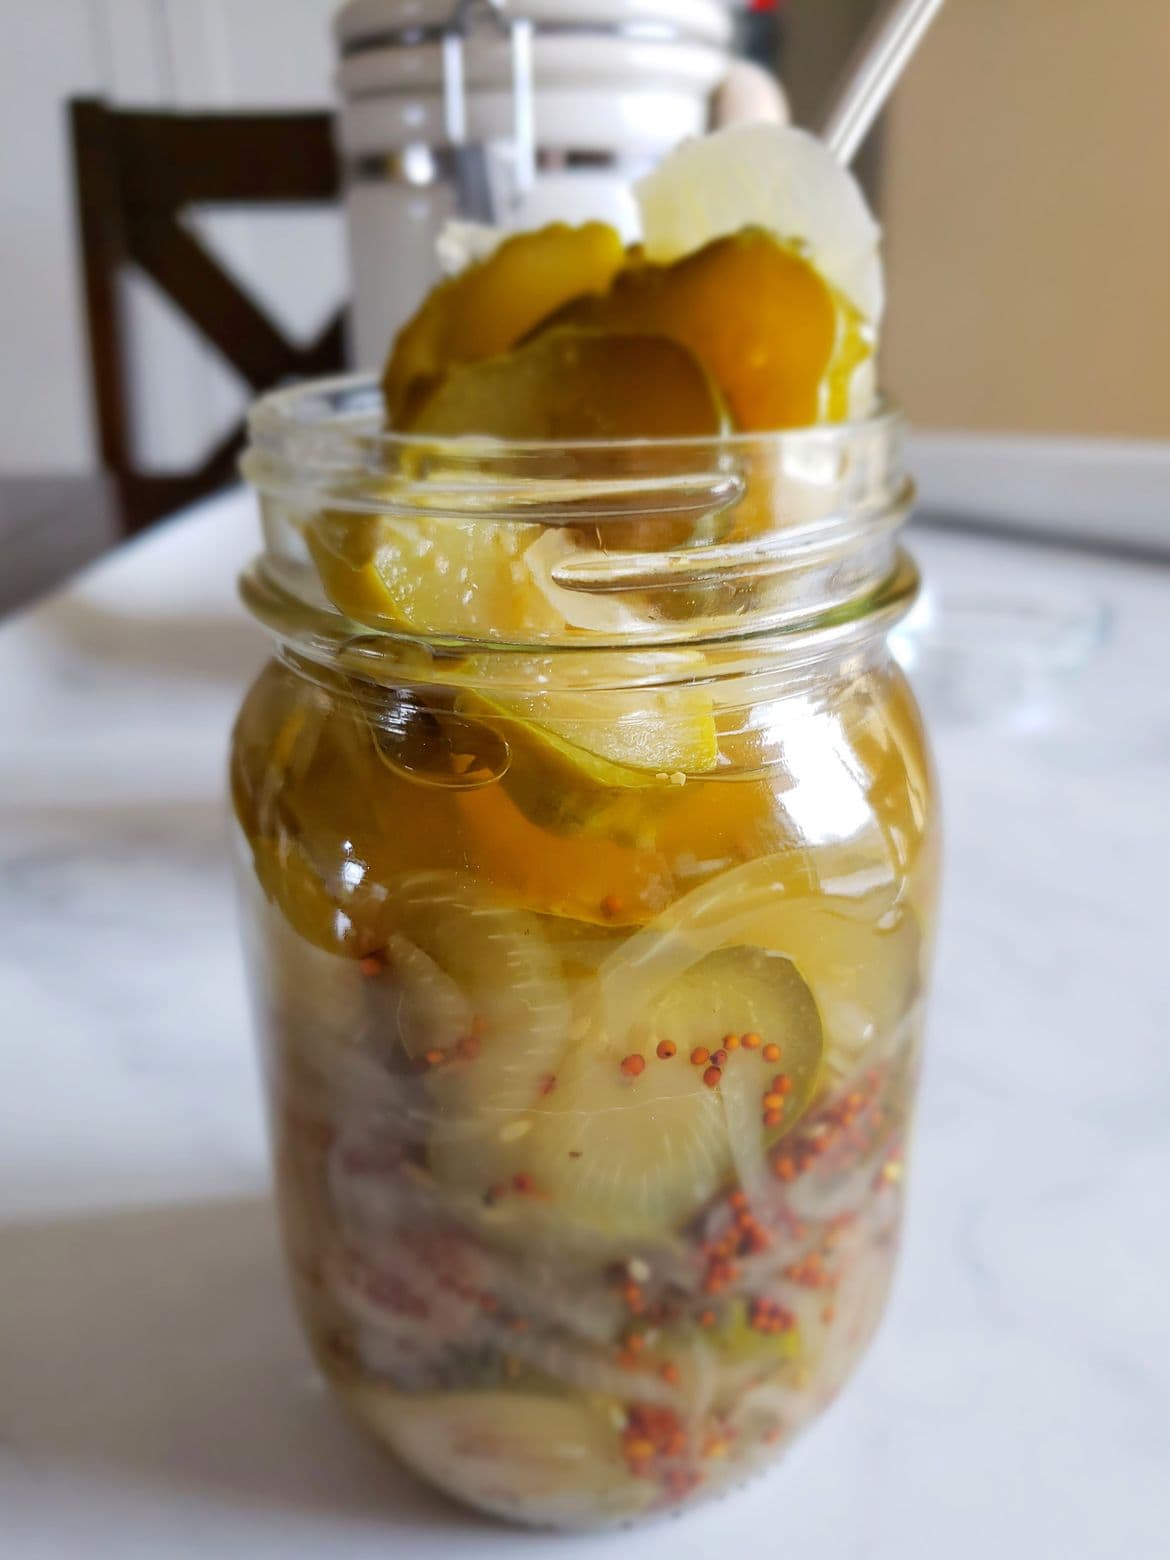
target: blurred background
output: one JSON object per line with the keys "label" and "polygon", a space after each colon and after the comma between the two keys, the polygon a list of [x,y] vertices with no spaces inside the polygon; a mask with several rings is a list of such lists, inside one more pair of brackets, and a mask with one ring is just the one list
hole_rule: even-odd
{"label": "blurred background", "polygon": [[[886,227],[891,306],[885,346],[885,379],[921,428],[1149,441],[1170,438],[1170,183],[1164,173],[1170,134],[1170,4],[1154,0],[950,0],[863,157],[863,174]],[[127,107],[227,111],[331,109],[334,99],[333,0],[2,0],[6,43],[0,58],[0,342],[0,606],[28,597],[114,540],[125,521],[96,475],[101,467],[67,104],[79,96]],[[122,339],[130,441],[145,472],[194,468],[230,434],[252,392],[245,378],[191,328],[157,283],[133,268],[121,282],[129,323]],[[297,209],[194,211],[188,225],[295,346],[317,341],[349,290],[343,222],[336,204]],[[814,123],[873,5],[867,0],[743,0],[736,26],[741,50],[778,64],[797,120]]]}

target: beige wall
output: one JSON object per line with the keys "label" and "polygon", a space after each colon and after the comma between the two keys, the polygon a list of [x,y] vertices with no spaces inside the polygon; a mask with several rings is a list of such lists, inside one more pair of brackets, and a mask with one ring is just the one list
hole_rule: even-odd
{"label": "beige wall", "polygon": [[951,0],[903,84],[888,125],[882,184],[891,291],[885,379],[920,425],[1170,436],[1170,0]]}

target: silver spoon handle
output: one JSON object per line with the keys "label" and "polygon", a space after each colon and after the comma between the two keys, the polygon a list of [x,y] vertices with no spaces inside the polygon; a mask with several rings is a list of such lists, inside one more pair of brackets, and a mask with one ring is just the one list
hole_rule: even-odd
{"label": "silver spoon handle", "polygon": [[903,71],[942,6],[944,0],[892,0],[877,15],[848,66],[842,86],[824,122],[821,135],[839,161],[849,166],[897,83]]}

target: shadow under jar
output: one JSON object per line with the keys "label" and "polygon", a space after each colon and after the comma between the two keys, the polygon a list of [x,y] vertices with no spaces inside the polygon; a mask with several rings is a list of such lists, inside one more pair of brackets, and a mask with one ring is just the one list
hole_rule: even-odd
{"label": "shadow under jar", "polygon": [[621,1523],[713,1495],[765,1467],[842,1386],[878,1323],[895,1257],[936,888],[937,846],[930,767],[916,707],[885,640],[914,597],[918,577],[896,541],[908,500],[898,418],[717,441],[541,446],[387,436],[376,384],[352,379],[280,393],[257,407],[246,471],[261,496],[266,549],[242,581],[246,604],[274,636],[278,653],[247,696],[234,736],[232,778],[250,970],[266,1070],[280,1211],[297,1304],[318,1363],[353,1416],[407,1465],[458,1499],[520,1522],[576,1529]]}

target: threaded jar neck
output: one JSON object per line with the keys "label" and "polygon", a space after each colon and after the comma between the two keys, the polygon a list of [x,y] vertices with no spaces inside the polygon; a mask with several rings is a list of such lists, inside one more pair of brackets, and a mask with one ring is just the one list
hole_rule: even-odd
{"label": "threaded jar neck", "polygon": [[[889,406],[862,422],[712,439],[551,443],[429,438],[386,432],[380,386],[370,377],[320,382],[263,398],[252,414],[244,472],[261,497],[265,548],[242,582],[248,607],[297,658],[364,664],[374,675],[379,662],[424,666],[470,656],[502,679],[529,677],[533,657],[604,656],[610,669],[659,663],[668,675],[671,654],[703,649],[709,668],[740,667],[763,656],[803,662],[882,635],[913,601],[918,575],[897,542],[914,494],[903,465],[902,418]],[[387,589],[326,589],[322,557],[376,585],[382,569]],[[405,606],[395,595],[395,580],[410,582]]]}

